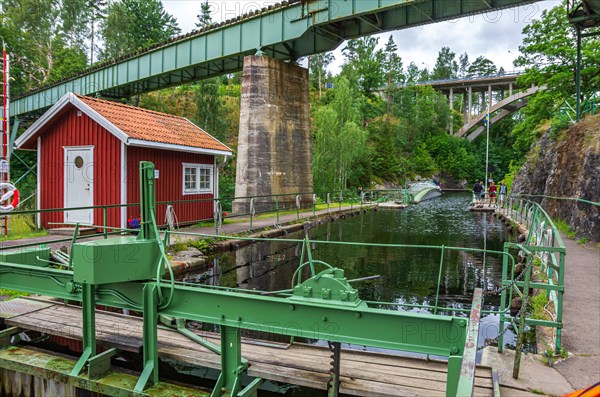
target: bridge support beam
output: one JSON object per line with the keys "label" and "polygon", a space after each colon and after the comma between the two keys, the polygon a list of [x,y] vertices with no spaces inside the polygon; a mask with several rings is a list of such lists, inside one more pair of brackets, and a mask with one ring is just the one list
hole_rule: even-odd
{"label": "bridge support beam", "polygon": [[[246,56],[244,61],[235,191],[235,197],[266,196],[285,194],[291,195],[278,197],[280,208],[288,207],[292,203],[296,203],[296,198],[292,193],[313,192],[312,163],[312,146],[310,126],[310,109],[308,89],[308,71],[302,67],[282,62],[266,56]],[[254,211],[275,210],[275,197],[257,197],[254,201]],[[250,199],[237,199],[233,204],[233,213],[249,213]]]}

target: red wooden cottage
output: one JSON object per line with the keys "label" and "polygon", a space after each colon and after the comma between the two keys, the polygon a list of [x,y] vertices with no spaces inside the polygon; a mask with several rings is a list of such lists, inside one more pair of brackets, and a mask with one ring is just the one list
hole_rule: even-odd
{"label": "red wooden cottage", "polygon": [[[218,198],[218,169],[216,165],[216,156],[231,156],[231,149],[186,119],[179,117],[112,102],[68,93],[64,96],[14,142],[17,148],[37,151],[37,196],[38,209],[65,209],[64,211],[40,213],[37,224],[42,227],[61,227],[50,223],[76,223],[92,225],[103,225],[103,209],[67,210],[70,208],[139,203],[139,161],[150,161],[155,164],[156,190],[156,202],[172,202],[178,222],[185,223],[212,218],[214,209],[213,202],[188,202],[192,200]],[[139,216],[139,206],[107,209],[107,226],[126,227],[128,218]],[[166,204],[157,206],[157,220],[160,224],[165,218]]]}

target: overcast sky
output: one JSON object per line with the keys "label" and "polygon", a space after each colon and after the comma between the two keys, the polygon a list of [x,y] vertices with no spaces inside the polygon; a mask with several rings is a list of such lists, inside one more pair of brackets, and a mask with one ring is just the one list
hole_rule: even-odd
{"label": "overcast sky", "polygon": [[[471,63],[478,55],[483,55],[508,71],[515,69],[512,64],[522,40],[521,32],[524,26],[540,16],[543,10],[551,8],[560,4],[560,0],[547,0],[516,8],[496,11],[484,14],[387,33],[380,35],[380,46],[384,45],[390,34],[393,34],[405,67],[412,61],[421,68],[426,67],[432,69],[435,64],[440,47],[447,46],[458,55],[467,52]],[[195,29],[201,3],[205,0],[162,0],[165,10],[176,18],[183,34]],[[209,0],[214,21],[221,21],[267,5],[275,4],[275,1],[228,0]],[[336,59],[332,68],[336,73],[343,60],[341,53],[342,45],[334,52]]]}

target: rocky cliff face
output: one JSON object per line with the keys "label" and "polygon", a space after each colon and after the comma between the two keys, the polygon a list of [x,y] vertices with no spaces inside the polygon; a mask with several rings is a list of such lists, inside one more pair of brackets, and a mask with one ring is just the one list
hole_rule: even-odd
{"label": "rocky cliff face", "polygon": [[[587,118],[565,131],[554,136],[549,130],[545,133],[531,153],[526,163],[515,177],[512,188],[513,195],[519,193],[545,196],[579,198],[594,202],[600,202],[600,115]],[[540,203],[553,219],[562,219],[566,221],[579,237],[585,237],[593,241],[600,241],[600,207],[575,201],[560,200],[545,198]]]}

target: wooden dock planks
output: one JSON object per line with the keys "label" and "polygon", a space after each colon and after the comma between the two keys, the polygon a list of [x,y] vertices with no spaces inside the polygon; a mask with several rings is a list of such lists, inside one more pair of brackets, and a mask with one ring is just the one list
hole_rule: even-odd
{"label": "wooden dock planks", "polygon": [[[367,396],[445,396],[447,363],[441,361],[402,357],[393,355],[344,349],[341,354],[341,392],[348,395]],[[327,348],[312,345],[296,344],[290,345],[270,342],[268,347],[255,340],[245,339],[242,345],[242,355],[250,361],[248,375],[280,382],[295,384],[316,389],[326,390],[329,377],[331,353]],[[10,310],[0,301],[0,314],[9,313],[4,321],[9,325],[73,339],[81,340],[81,308],[74,306],[37,302],[27,299],[19,298],[10,302]],[[96,311],[97,338],[99,345],[140,353],[142,345],[142,318],[101,311]],[[158,332],[160,357],[199,366],[220,369],[220,356],[197,344],[175,331],[160,326]],[[493,396],[493,388],[491,367],[478,367],[476,373],[475,396]],[[218,333],[197,332],[216,344],[220,343]]]}

